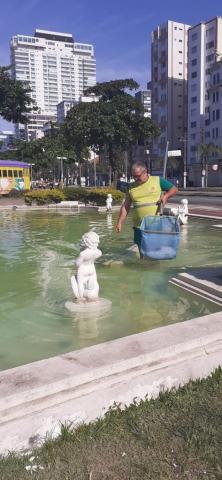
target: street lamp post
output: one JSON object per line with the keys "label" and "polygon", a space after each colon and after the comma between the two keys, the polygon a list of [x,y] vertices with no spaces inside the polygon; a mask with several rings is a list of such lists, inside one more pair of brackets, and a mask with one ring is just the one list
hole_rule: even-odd
{"label": "street lamp post", "polygon": [[60,177],[62,178],[60,178],[62,186],[63,186],[64,175],[63,166],[63,161],[68,159],[66,158],[68,157],[63,157],[57,156],[57,160],[60,160],[61,164],[60,162]]}
{"label": "street lamp post", "polygon": [[180,139],[179,141],[183,143],[183,188],[186,189],[187,187],[187,140],[188,142],[187,138],[183,138],[185,137],[181,138]]}
{"label": "street lamp post", "polygon": [[94,152],[94,186],[96,187],[97,182],[97,178],[96,165],[96,155]]}

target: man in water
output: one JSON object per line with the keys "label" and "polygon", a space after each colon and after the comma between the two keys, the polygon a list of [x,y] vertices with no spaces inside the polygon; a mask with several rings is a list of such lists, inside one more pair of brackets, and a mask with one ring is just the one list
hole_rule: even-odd
{"label": "man in water", "polygon": [[154,216],[154,215],[159,214],[160,204],[165,205],[170,197],[174,196],[177,192],[177,188],[173,184],[162,177],[156,176],[152,176],[148,173],[146,165],[139,161],[132,164],[132,175],[135,181],[131,184],[127,193],[126,192],[125,200],[121,207],[118,220],[116,227],[116,232],[120,233],[131,206],[133,206],[133,217],[134,241],[138,246],[140,251],[141,237],[140,225],[145,216],[150,215]]}

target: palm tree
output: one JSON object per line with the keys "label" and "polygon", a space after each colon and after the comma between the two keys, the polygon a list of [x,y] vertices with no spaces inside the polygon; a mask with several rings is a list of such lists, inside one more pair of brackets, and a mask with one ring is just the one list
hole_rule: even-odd
{"label": "palm tree", "polygon": [[218,147],[219,146],[212,144],[214,143],[205,144],[203,143],[198,146],[198,148],[202,161],[202,170],[205,171],[205,185],[201,185],[204,187],[207,187],[208,185],[208,162],[209,158],[212,154],[213,153],[222,153],[222,148]]}

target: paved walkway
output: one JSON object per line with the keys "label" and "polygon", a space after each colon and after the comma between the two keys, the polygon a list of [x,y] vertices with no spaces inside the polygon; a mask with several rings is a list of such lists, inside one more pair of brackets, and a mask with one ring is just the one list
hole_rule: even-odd
{"label": "paved walkway", "polygon": [[213,217],[217,217],[222,218],[222,209],[218,207],[200,207],[202,206],[198,207],[197,206],[193,207],[189,207],[189,213],[192,215],[198,215],[209,218]]}

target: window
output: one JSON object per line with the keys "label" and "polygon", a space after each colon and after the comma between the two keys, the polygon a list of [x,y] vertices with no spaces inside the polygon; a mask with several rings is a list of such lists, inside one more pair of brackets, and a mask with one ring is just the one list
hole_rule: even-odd
{"label": "window", "polygon": [[218,134],[219,132],[218,127],[216,127],[215,132],[215,138],[218,138]]}
{"label": "window", "polygon": [[214,140],[215,136],[215,129],[213,127],[212,132],[212,137]]}
{"label": "window", "polygon": [[191,125],[190,123],[191,128],[195,128],[196,126],[196,121],[192,122],[191,121]]}
{"label": "window", "polygon": [[193,140],[197,139],[196,138],[196,134],[194,133],[190,135],[190,139]]}
{"label": "window", "polygon": [[20,170],[19,169],[18,176],[22,178],[23,176],[23,172],[24,171]]}
{"label": "window", "polygon": [[220,101],[219,100],[219,91],[217,91],[216,94],[216,102]]}
{"label": "window", "polygon": [[206,45],[206,49],[209,49],[214,47],[214,41],[210,41],[212,42],[208,42]]}
{"label": "window", "polygon": [[220,76],[219,71],[216,76],[216,82],[219,83],[220,81]]}
{"label": "window", "polygon": [[13,170],[13,176],[16,177],[18,176],[18,171],[17,170]]}
{"label": "window", "polygon": [[195,41],[197,38],[197,33],[193,33],[191,37],[192,41]]}
{"label": "window", "polygon": [[206,58],[206,62],[209,62],[214,60],[214,54],[209,54],[211,55],[207,55]]}
{"label": "window", "polygon": [[213,121],[215,121],[215,109],[213,112]]}
{"label": "window", "polygon": [[3,170],[3,177],[7,177],[7,170]]}
{"label": "window", "polygon": [[197,65],[197,59],[193,59],[191,63],[192,67],[193,66]]}
{"label": "window", "polygon": [[196,53],[197,51],[197,46],[195,46],[191,48],[191,53]]}
{"label": "window", "polygon": [[216,120],[220,119],[220,111],[218,108],[216,111]]}
{"label": "window", "polygon": [[13,174],[12,170],[9,170],[8,173],[8,177],[12,177],[13,176],[12,172]]}
{"label": "window", "polygon": [[193,97],[191,97],[191,103],[196,103],[197,101],[197,97],[195,96]]}
{"label": "window", "polygon": [[207,75],[210,75],[211,71],[210,67],[209,69],[208,67],[205,71],[206,76]]}
{"label": "window", "polygon": [[197,72],[195,71],[196,72],[192,72],[191,77],[192,78],[196,78],[197,76]]}
{"label": "window", "polygon": [[210,136],[210,131],[206,131],[205,134],[205,138],[209,138]]}

